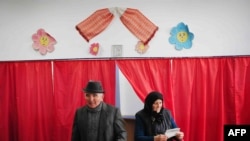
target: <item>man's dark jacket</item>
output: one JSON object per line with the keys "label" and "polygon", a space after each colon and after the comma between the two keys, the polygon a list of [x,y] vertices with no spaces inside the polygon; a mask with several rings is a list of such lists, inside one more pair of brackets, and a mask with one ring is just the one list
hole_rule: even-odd
{"label": "man's dark jacket", "polygon": [[[126,141],[127,139],[127,133],[125,128],[124,121],[122,117],[119,109],[113,106],[106,104],[103,102],[102,108],[100,116],[99,126],[98,133],[98,141]],[[83,107],[78,109],[76,112],[73,125],[72,136],[72,141],[87,141],[87,131],[88,133],[87,127],[88,123],[87,122],[87,116],[88,118],[87,111],[87,105]]]}

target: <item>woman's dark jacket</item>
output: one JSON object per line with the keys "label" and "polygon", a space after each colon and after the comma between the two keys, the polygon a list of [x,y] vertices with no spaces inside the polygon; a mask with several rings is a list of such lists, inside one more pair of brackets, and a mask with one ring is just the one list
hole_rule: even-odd
{"label": "woman's dark jacket", "polygon": [[[153,129],[154,129],[153,124],[152,115],[146,112],[144,111],[146,110],[140,110],[140,111],[136,113],[135,118],[136,118],[135,123],[135,134],[134,132],[135,141],[154,141],[154,136],[158,133],[155,133]],[[164,129],[161,129],[165,132],[163,133],[160,134],[164,134],[167,129],[177,128],[177,126],[172,116],[170,111],[166,109],[162,109],[162,114],[163,120],[161,120],[162,124]],[[168,139],[171,140],[172,138]]]}

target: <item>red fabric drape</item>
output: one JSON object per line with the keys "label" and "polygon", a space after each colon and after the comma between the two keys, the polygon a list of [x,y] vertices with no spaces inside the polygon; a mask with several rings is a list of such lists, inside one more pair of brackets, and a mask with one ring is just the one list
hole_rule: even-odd
{"label": "red fabric drape", "polygon": [[[235,111],[233,104],[232,98],[234,98],[233,83],[234,85],[234,66],[233,59],[174,59],[173,62],[173,92],[179,99],[175,101],[174,106],[176,109],[176,119],[179,125],[184,131],[186,140],[196,139],[204,141],[216,140],[221,141],[223,140],[223,125],[227,120],[234,120],[229,118],[231,114],[234,115]],[[224,111],[228,109],[228,112]],[[234,124],[234,121],[230,122]]]}
{"label": "red fabric drape", "polygon": [[73,121],[74,114],[76,109],[77,108],[85,104],[84,97],[82,90],[86,85],[89,80],[101,80],[102,84],[105,91],[104,101],[114,106],[115,102],[115,62],[107,60],[87,60],[85,61],[54,61],[54,71],[55,93],[55,121],[54,126],[56,126],[55,131],[55,141],[69,141],[71,138],[71,133]]}
{"label": "red fabric drape", "polygon": [[173,85],[173,93],[178,99],[174,99],[174,104],[176,116],[179,126],[185,131],[185,140],[192,140],[197,139],[203,141],[210,141],[212,140],[223,141],[223,128],[224,124],[250,124],[250,112],[244,112],[248,110],[246,104],[250,102],[249,92],[250,82],[250,58],[205,58],[201,59],[173,59],[173,73],[172,77]]}
{"label": "red fabric drape", "polygon": [[[185,136],[184,140],[191,140],[210,141],[212,140],[223,141],[223,126],[226,124],[250,124],[250,113],[248,112],[247,105],[250,101],[249,92],[250,94],[250,58],[244,57],[234,58],[180,58],[172,59],[171,65],[169,65],[171,61],[167,59],[151,60],[140,60],[118,61],[119,67],[131,84],[138,96],[144,101],[146,95],[148,91],[157,87],[164,95],[164,99],[171,99],[170,103],[165,103],[175,116],[175,119],[179,127],[185,132]],[[165,91],[166,88],[172,91]],[[155,83],[156,80],[159,83]]]}
{"label": "red fabric drape", "polygon": [[236,124],[250,124],[250,112],[246,112],[250,110],[249,109],[248,106],[250,102],[250,58],[239,58],[234,60],[235,62],[235,74],[234,72],[235,78],[235,85],[234,83],[235,89],[235,109],[236,113],[235,118]]}
{"label": "red fabric drape", "polygon": [[133,60],[118,60],[117,63],[118,66],[121,71],[131,84],[131,85],[140,99],[143,101],[148,93],[154,90],[162,92],[164,95],[164,106],[165,106],[169,107],[172,111],[172,103],[173,101],[171,93],[170,70],[170,59],[137,59]]}
{"label": "red fabric drape", "polygon": [[0,140],[3,141],[51,141],[52,134],[53,128],[53,94],[51,68],[51,63],[46,61],[47,62],[14,62],[0,63]]}
{"label": "red fabric drape", "polygon": [[69,141],[71,136],[71,132],[74,113],[76,109],[84,104],[82,89],[87,83],[89,79],[102,81],[103,86],[105,90],[105,102],[114,105],[115,101],[115,61],[57,61],[53,63],[49,61],[43,62],[14,62],[0,63],[0,122],[1,120],[0,129],[0,141],[28,141],[26,140],[34,141]]}
{"label": "red fabric drape", "polygon": [[[248,103],[250,103],[250,57],[224,57],[220,58],[185,58],[161,59],[116,60],[116,62],[121,70],[129,81],[142,101],[150,90],[158,90],[164,93],[165,104],[167,108],[171,109],[176,121],[178,125],[185,133],[185,140],[212,141],[210,140],[223,141],[223,124],[250,124],[250,115],[248,108]],[[74,113],[76,109],[85,103],[83,97],[82,89],[86,84],[89,79],[97,80],[101,80],[106,92],[105,97],[105,101],[111,104],[115,103],[115,60],[87,60],[83,61],[60,61],[6,62],[0,62],[0,141],[25,141],[29,140],[42,141],[70,141],[71,131]]]}

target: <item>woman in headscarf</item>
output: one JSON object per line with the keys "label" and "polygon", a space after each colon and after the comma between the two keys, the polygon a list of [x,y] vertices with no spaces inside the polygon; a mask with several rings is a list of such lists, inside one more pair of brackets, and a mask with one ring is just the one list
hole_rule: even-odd
{"label": "woman in headscarf", "polygon": [[172,137],[166,137],[168,136],[164,133],[169,129],[178,128],[169,110],[163,107],[163,98],[162,94],[156,91],[151,91],[147,96],[145,100],[144,107],[142,110],[138,111],[135,115],[136,118],[135,123],[135,131],[134,138],[135,136],[135,141],[171,141],[178,141],[182,140],[184,136],[183,132],[179,131]]}

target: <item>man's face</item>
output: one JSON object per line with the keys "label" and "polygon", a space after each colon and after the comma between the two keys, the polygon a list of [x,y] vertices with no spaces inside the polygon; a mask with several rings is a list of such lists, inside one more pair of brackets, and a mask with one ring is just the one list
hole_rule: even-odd
{"label": "man's face", "polygon": [[88,106],[91,108],[95,108],[103,101],[103,97],[104,97],[103,93],[86,93],[85,96],[86,101]]}

